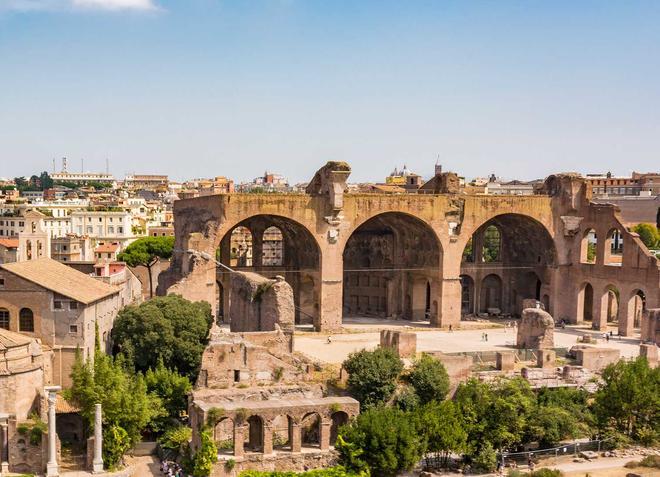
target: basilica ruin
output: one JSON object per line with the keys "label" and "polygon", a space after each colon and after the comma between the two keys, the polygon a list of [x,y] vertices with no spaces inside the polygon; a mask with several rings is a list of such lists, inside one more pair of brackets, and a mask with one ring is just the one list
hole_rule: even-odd
{"label": "basilica ruin", "polygon": [[647,340],[656,340],[657,314],[646,312],[660,307],[660,268],[657,260],[644,246],[637,235],[623,225],[616,205],[591,203],[591,192],[583,178],[569,174],[550,175],[534,196],[467,195],[459,193],[457,176],[452,173],[440,173],[414,194],[348,194],[346,183],[351,171],[346,163],[330,162],[318,171],[303,194],[228,194],[180,200],[175,203],[176,251],[170,270],[159,278],[159,293],[178,293],[189,299],[210,301],[218,319],[227,323],[231,307],[232,270],[254,273],[270,279],[280,276],[293,289],[293,323],[313,325],[317,331],[338,331],[345,316],[362,316],[430,322],[433,327],[459,327],[463,318],[486,314],[520,316],[526,299],[536,300],[557,321],[569,323],[590,322],[595,330],[605,330],[608,321],[618,320],[619,335],[630,336],[635,328],[643,328]]}

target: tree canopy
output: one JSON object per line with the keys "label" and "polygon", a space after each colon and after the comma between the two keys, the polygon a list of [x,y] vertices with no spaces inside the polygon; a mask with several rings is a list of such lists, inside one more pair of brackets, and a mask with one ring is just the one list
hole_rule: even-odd
{"label": "tree canopy", "polygon": [[156,369],[160,362],[168,369],[174,370],[187,377],[194,383],[201,364],[201,357],[207,342],[208,333],[212,323],[211,306],[205,302],[191,302],[177,295],[169,295],[152,299],[137,306],[128,306],[120,311],[114,325],[112,333],[116,351],[125,355],[138,371],[145,372],[149,369]]}
{"label": "tree canopy", "polygon": [[609,365],[603,372],[602,377],[605,383],[596,393],[594,404],[594,411],[600,430],[606,433],[618,433],[637,441],[647,444],[652,444],[660,439],[660,367],[651,368],[645,358],[640,357],[631,362],[622,361]]}
{"label": "tree canopy", "polygon": [[660,230],[656,227],[650,224],[644,223],[640,223],[633,227],[632,231],[638,234],[641,240],[648,249],[653,249],[660,248]]}
{"label": "tree canopy", "polygon": [[409,414],[395,408],[382,407],[370,409],[359,415],[355,421],[342,429],[341,436],[336,446],[341,454],[343,462],[350,471],[363,472],[368,468],[372,475],[385,477],[397,475],[401,471],[410,469],[418,463],[424,452],[424,442],[418,431],[415,420],[410,418]]}
{"label": "tree canopy", "polygon": [[415,362],[410,372],[407,374],[406,379],[414,389],[416,394],[419,398],[421,404],[425,404],[435,400],[440,401],[444,400],[449,390],[450,384],[447,372],[443,364],[438,360],[427,354],[423,354],[421,358]]}
{"label": "tree canopy", "polygon": [[118,256],[118,260],[125,262],[132,267],[143,266],[147,268],[149,278],[150,290],[150,296],[153,296],[153,287],[152,266],[160,259],[168,259],[172,257],[175,239],[171,236],[159,236],[157,237],[143,237],[133,242],[123,251]]}
{"label": "tree canopy", "polygon": [[349,391],[361,404],[364,409],[388,401],[396,389],[397,380],[403,369],[403,364],[394,351],[388,348],[378,348],[372,351],[362,350],[350,354],[343,364],[349,375],[347,383]]}

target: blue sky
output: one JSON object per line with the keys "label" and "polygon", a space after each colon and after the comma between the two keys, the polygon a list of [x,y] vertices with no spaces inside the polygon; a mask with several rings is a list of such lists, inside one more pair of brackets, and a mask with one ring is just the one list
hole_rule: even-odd
{"label": "blue sky", "polygon": [[268,169],[287,175],[293,181],[307,180],[327,160],[346,160],[353,166],[352,180],[380,180],[398,164],[430,176],[437,155],[445,167],[470,177],[493,172],[506,177],[537,178],[558,171],[629,171],[660,169],[660,1],[501,1],[155,0],[0,0],[0,176],[23,175],[52,168],[52,158],[69,157],[70,169],[80,170],[80,158],[85,158],[85,170],[104,170],[106,156],[114,174],[163,172],[174,178],[227,175],[243,181]]}

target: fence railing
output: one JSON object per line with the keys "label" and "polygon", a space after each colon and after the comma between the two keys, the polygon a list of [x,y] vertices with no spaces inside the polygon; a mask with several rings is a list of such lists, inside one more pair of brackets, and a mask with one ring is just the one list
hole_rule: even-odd
{"label": "fence railing", "polygon": [[558,457],[570,455],[577,455],[581,452],[588,451],[600,452],[604,450],[609,450],[613,448],[610,441],[606,440],[593,440],[589,441],[585,441],[569,443],[556,447],[541,449],[536,449],[518,452],[504,452],[499,455],[499,460],[505,464],[516,462],[516,464],[527,464],[530,458],[534,460],[551,457]]}

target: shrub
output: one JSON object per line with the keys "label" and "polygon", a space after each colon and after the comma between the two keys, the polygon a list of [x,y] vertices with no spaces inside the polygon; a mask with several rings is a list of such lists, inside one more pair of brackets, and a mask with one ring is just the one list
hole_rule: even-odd
{"label": "shrub", "polygon": [[178,451],[189,442],[192,436],[192,431],[189,427],[181,426],[180,427],[172,428],[168,430],[160,437],[159,442],[161,448],[174,450]]}
{"label": "shrub", "polygon": [[533,471],[529,474],[529,477],[562,477],[563,473],[559,470],[546,468],[543,468]]}
{"label": "shrub", "polygon": [[649,455],[645,457],[640,461],[639,465],[643,467],[655,468],[660,469],[660,455]]}
{"label": "shrub", "polygon": [[403,364],[394,351],[387,348],[378,348],[373,351],[363,350],[350,354],[343,366],[349,374],[347,383],[349,391],[361,404],[364,409],[380,404],[389,400],[396,388],[396,382],[403,369]]}
{"label": "shrub", "polygon": [[200,433],[201,445],[195,454],[193,460],[193,477],[206,477],[210,475],[212,470],[213,465],[217,460],[217,449],[212,439],[210,429],[205,429]]}
{"label": "shrub", "polygon": [[495,470],[497,466],[497,454],[490,442],[486,442],[478,451],[475,456],[473,460],[473,464],[475,468],[484,472],[491,472]]}
{"label": "shrub", "polygon": [[422,404],[425,404],[434,400],[439,401],[444,400],[449,390],[450,384],[447,372],[443,364],[438,360],[425,353],[414,365],[412,369],[408,374],[406,379],[413,387]]}
{"label": "shrub", "polygon": [[105,467],[111,470],[115,469],[119,464],[124,453],[127,452],[131,445],[131,440],[126,430],[116,425],[109,426],[106,426],[103,430],[103,458]]}

